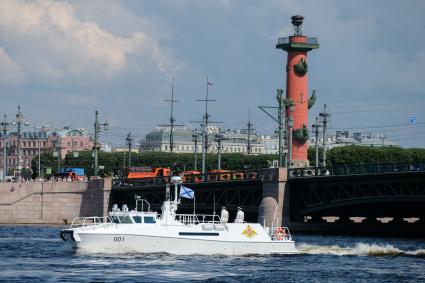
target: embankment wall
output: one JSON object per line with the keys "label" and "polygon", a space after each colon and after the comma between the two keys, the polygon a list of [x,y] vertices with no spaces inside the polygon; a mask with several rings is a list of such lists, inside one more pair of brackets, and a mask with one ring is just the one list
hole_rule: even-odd
{"label": "embankment wall", "polygon": [[71,222],[74,217],[93,216],[106,216],[108,212],[109,199],[111,188],[111,179],[107,178],[103,179],[98,179],[86,182],[51,182],[29,183],[0,183],[0,224],[66,224]]}

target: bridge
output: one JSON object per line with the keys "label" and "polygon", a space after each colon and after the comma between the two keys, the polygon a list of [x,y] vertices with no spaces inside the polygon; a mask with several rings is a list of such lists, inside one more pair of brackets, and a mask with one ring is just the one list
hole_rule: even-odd
{"label": "bridge", "polygon": [[[288,226],[296,226],[298,230],[307,230],[321,226],[332,227],[338,229],[354,223],[357,227],[381,227],[380,224],[401,225],[408,225],[407,229],[417,230],[419,224],[424,229],[425,211],[425,163],[401,163],[358,164],[331,166],[324,168],[295,168],[287,170],[282,168],[271,168],[256,172],[239,172],[225,176],[220,174],[212,176],[191,176],[185,179],[184,185],[195,191],[196,213],[210,213],[215,210],[218,214],[222,206],[226,206],[232,217],[238,206],[244,208],[248,220],[253,221],[257,220],[270,222],[276,213]],[[162,177],[148,180],[114,180],[111,195],[111,203],[134,203],[134,195],[140,195],[151,203],[152,209],[159,210],[165,194],[165,181]],[[187,213],[193,213],[193,201],[183,199],[181,209]]]}

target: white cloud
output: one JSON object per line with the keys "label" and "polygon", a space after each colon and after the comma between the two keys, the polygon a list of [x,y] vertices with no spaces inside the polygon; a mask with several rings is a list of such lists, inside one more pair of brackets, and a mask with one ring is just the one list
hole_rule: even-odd
{"label": "white cloud", "polygon": [[22,83],[25,80],[24,75],[20,66],[8,55],[4,49],[0,47],[0,82],[3,84],[12,84],[10,85],[18,84]]}
{"label": "white cloud", "polygon": [[115,35],[108,31],[99,27],[95,22],[80,20],[73,7],[72,2],[44,0],[32,1],[15,0],[17,1],[0,1],[0,43],[8,50],[13,50],[12,58],[16,63],[24,72],[35,76],[38,80],[42,79],[64,80],[70,77],[99,76],[109,78],[127,69],[129,64],[128,55],[141,56],[147,64],[154,66],[163,72],[172,72],[173,64],[160,46],[157,40],[141,31],[135,32],[126,37]]}

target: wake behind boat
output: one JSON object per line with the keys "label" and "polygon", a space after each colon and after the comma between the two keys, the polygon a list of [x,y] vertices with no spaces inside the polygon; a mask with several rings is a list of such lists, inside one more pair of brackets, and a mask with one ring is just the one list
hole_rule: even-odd
{"label": "wake behind boat", "polygon": [[[228,212],[224,208],[220,215],[175,214],[180,203],[178,199],[178,190],[180,186],[180,196],[192,198],[194,192],[187,188],[181,186],[181,177],[171,177],[174,184],[174,200],[171,200],[169,187],[167,187],[166,198],[162,206],[162,214],[150,211],[149,204],[144,200],[136,200],[136,210],[129,211],[125,204],[120,211],[115,204],[108,217],[91,217],[75,218],[69,229],[63,229],[60,233],[61,238],[73,247],[91,253],[166,253],[180,255],[188,255],[192,254],[209,255],[217,254],[224,255],[273,254],[298,254],[293,241],[287,227],[264,227],[257,223],[247,223],[243,221],[243,211],[239,211],[234,223],[228,223]],[[137,211],[138,201],[142,203],[142,211]],[[147,204],[147,211],[143,211]]]}

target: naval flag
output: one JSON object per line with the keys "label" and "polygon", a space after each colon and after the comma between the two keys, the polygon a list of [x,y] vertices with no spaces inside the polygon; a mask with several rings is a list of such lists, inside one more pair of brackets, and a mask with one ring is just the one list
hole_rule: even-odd
{"label": "naval flag", "polygon": [[186,187],[182,186],[181,185],[180,192],[180,197],[191,199],[195,198],[194,197],[194,191]]}

